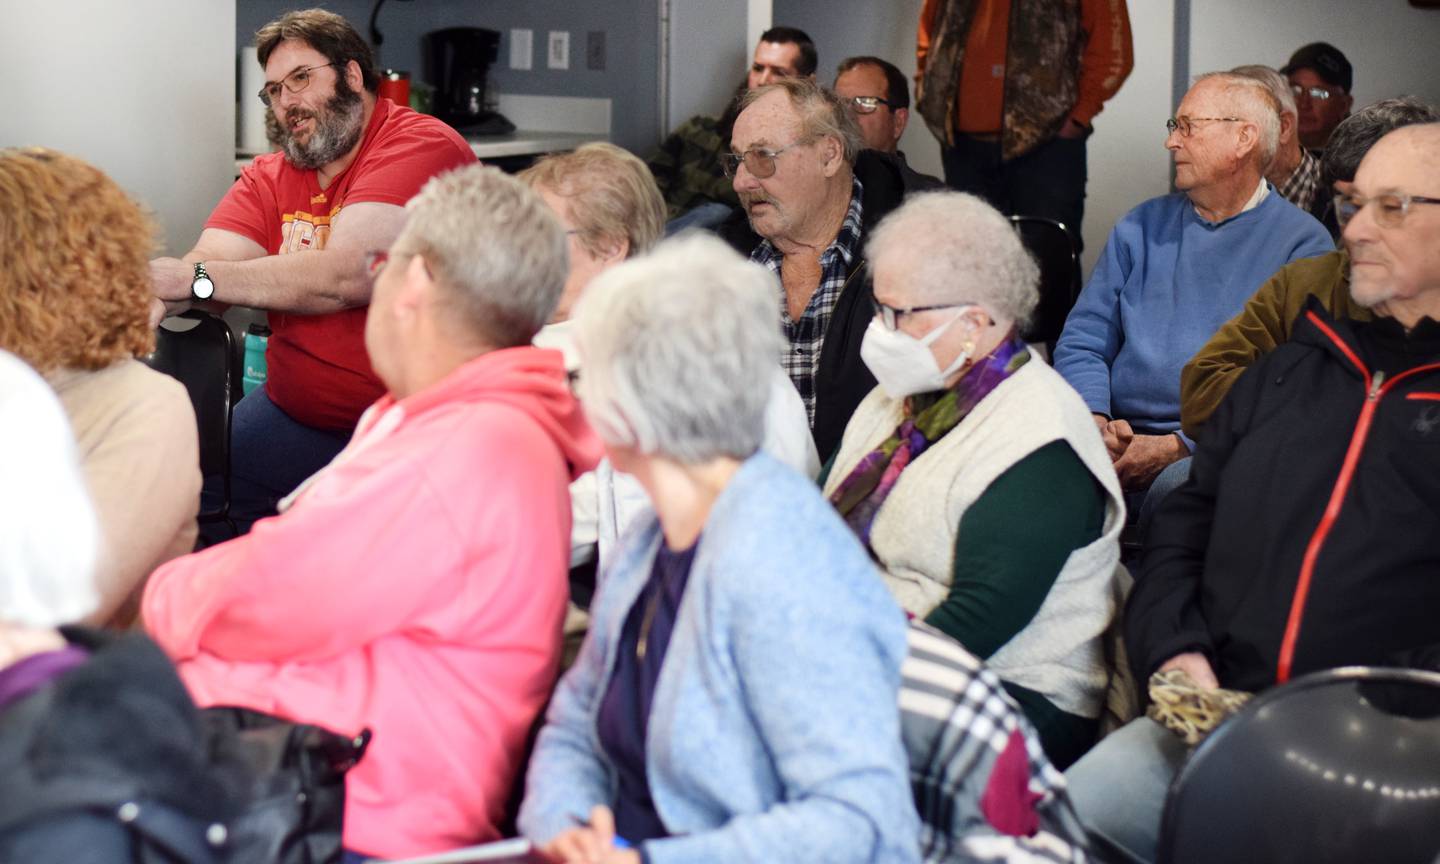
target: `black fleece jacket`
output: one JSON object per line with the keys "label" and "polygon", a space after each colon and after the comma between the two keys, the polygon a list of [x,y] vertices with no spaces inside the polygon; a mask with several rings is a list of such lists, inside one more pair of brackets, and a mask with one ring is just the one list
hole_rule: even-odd
{"label": "black fleece jacket", "polygon": [[[89,660],[36,691],[0,709],[0,861],[37,861],[110,862],[131,860],[129,833],[113,817],[115,802],[144,801],[160,803],[200,825],[229,820],[241,805],[229,788],[237,778],[214,769],[197,710],[169,660],[151,640],[139,633],[119,635],[78,628],[62,628],[66,640],[91,652]],[[177,853],[176,860],[204,860]]]}
{"label": "black fleece jacket", "polygon": [[1294,325],[1292,338],[1246,371],[1201,433],[1189,481],[1165,500],[1151,525],[1142,569],[1124,613],[1127,648],[1139,681],[1177,653],[1194,650],[1207,654],[1223,687],[1257,692],[1290,675],[1351,664],[1390,665],[1440,643],[1440,405],[1440,325],[1426,318],[1407,334],[1392,318],[1361,324],[1332,320],[1313,297]]}

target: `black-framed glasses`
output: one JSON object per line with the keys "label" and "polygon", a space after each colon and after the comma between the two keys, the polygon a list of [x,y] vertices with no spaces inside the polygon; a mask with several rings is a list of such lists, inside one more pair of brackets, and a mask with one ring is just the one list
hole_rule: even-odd
{"label": "black-framed glasses", "polygon": [[1295,96],[1300,97],[1307,97],[1312,100],[1321,101],[1329,100],[1333,94],[1329,89],[1321,86],[1305,86],[1298,84],[1292,84],[1291,88]]}
{"label": "black-framed glasses", "polygon": [[1369,205],[1375,206],[1372,216],[1377,224],[1383,227],[1393,228],[1400,227],[1413,204],[1440,204],[1440,198],[1407,195],[1398,193],[1384,193],[1373,196],[1364,196],[1351,193],[1341,193],[1335,195],[1333,199],[1338,223],[1343,229],[1360,210]]}
{"label": "black-framed glasses", "polygon": [[278,82],[267,82],[257,94],[262,103],[267,107],[271,106],[273,101],[279,97],[282,86],[291,93],[299,93],[309,86],[311,77],[310,73],[317,69],[342,65],[337,63],[328,63],[298,68],[290,73]]}
{"label": "black-framed glasses", "polygon": [[872,297],[875,315],[886,329],[892,331],[896,330],[901,316],[922,312],[975,306],[976,304],[968,302],[964,302],[904,307],[892,307]]}
{"label": "black-framed glasses", "polygon": [[893,104],[887,99],[874,96],[855,96],[848,99],[854,111],[858,114],[870,114],[877,110],[880,105],[884,105],[893,108]]}
{"label": "black-framed glasses", "polygon": [[1232,117],[1188,117],[1184,115],[1167,119],[1166,124],[1167,133],[1174,133],[1178,131],[1182,137],[1188,138],[1193,134],[1196,123],[1205,122],[1246,122],[1244,118]]}
{"label": "black-framed glasses", "polygon": [[776,170],[776,157],[796,147],[809,143],[811,139],[803,138],[779,149],[753,148],[741,154],[727,153],[720,155],[725,176],[733,178],[736,174],[742,162],[753,177],[759,179],[765,179],[773,176]]}

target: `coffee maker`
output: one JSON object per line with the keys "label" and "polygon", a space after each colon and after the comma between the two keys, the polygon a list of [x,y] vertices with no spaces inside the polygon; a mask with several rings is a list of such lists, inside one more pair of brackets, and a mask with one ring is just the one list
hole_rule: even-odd
{"label": "coffee maker", "polygon": [[505,134],[514,131],[515,126],[497,112],[486,109],[485,100],[488,68],[498,58],[500,32],[482,28],[454,27],[428,33],[422,38],[427,77],[434,88],[432,107],[435,116],[462,132],[474,135]]}

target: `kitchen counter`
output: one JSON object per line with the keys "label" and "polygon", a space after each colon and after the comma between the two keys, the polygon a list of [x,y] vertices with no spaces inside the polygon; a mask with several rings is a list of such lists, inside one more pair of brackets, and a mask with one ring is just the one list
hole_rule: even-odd
{"label": "kitchen counter", "polygon": [[587,142],[607,140],[605,135],[517,130],[509,135],[467,136],[467,140],[476,156],[481,159],[517,156],[539,155],[572,150]]}

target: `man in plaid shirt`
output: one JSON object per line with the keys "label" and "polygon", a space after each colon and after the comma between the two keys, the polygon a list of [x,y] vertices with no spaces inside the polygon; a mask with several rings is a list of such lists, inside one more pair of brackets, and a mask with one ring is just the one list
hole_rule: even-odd
{"label": "man in plaid shirt", "polygon": [[722,237],[780,277],[780,316],[789,344],[782,364],[803,399],[822,463],[835,451],[852,411],[876,383],[859,355],[863,334],[874,313],[870,278],[864,267],[863,242],[868,230],[899,203],[904,189],[900,163],[875,151],[864,151],[857,125],[838,97],[809,80],[789,78],[746,94],[725,162],[749,224],[722,228]]}
{"label": "man in plaid shirt", "polygon": [[796,28],[777,26],[764,32],[757,45],[743,85],[739,87],[720,118],[702,115],[693,116],[674,130],[647,161],[667,205],[667,218],[673,220],[706,205],[718,208],[720,214],[739,205],[729,179],[722,170],[721,156],[728,151],[731,132],[739,109],[739,100],[744,93],[785,77],[813,77],[819,60],[813,42],[805,32]]}
{"label": "man in plaid shirt", "polygon": [[1266,178],[1284,198],[1319,219],[1323,216],[1331,195],[1321,195],[1320,160],[1300,145],[1298,111],[1294,93],[1289,83],[1278,71],[1264,65],[1247,65],[1234,68],[1232,72],[1258,81],[1266,86],[1278,103],[1280,116],[1280,132],[1276,152],[1265,174]]}

